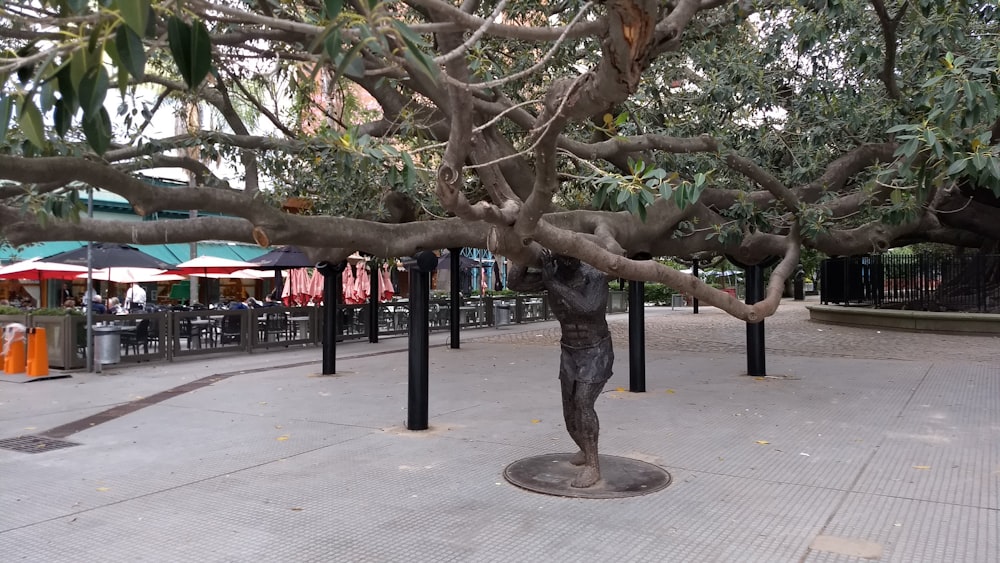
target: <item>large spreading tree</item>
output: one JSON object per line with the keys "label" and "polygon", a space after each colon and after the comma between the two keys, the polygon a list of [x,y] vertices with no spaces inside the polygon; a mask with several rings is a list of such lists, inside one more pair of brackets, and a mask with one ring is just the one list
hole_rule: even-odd
{"label": "large spreading tree", "polygon": [[[542,248],[579,258],[618,278],[664,282],[751,322],[772,314],[803,247],[834,255],[876,252],[917,241],[984,249],[1000,241],[1000,142],[998,10],[995,3],[960,0],[803,0],[786,2],[709,0],[491,1],[405,0],[8,0],[0,5],[0,233],[13,245],[50,239],[153,243],[217,239],[309,247],[317,258],[337,260],[356,250],[383,257],[410,255],[421,249],[483,247],[523,264],[536,263]],[[779,256],[765,301],[750,306],[646,257],[727,255],[748,264]],[[80,189],[105,189],[126,198],[141,215],[172,208],[226,214],[141,223],[88,219],[80,214]],[[183,169],[189,187],[165,187],[145,181],[144,170]],[[307,213],[287,213],[280,204],[290,199],[306,203]]]}

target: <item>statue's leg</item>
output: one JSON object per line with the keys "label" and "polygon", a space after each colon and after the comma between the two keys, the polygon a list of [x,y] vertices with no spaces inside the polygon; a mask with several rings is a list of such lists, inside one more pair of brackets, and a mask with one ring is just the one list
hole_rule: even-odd
{"label": "statue's leg", "polygon": [[578,446],[579,450],[569,461],[574,465],[583,465],[585,462],[585,456],[583,450],[583,438],[580,432],[579,421],[579,416],[577,416],[574,396],[577,383],[565,377],[560,377],[563,415],[567,431],[574,442]]}
{"label": "statue's leg", "polygon": [[584,488],[594,485],[600,478],[599,460],[598,455],[599,421],[594,405],[604,386],[604,383],[590,383],[576,382],[573,395],[572,406],[578,438],[574,438],[580,446],[583,456],[583,468],[571,484],[575,487]]}

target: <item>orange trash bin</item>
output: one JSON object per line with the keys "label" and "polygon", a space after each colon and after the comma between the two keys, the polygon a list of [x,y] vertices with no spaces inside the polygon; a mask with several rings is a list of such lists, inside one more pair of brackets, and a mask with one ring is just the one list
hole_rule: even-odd
{"label": "orange trash bin", "polygon": [[25,336],[26,326],[19,324],[14,323],[7,325],[4,329],[4,341],[3,346],[4,356],[4,373],[9,374],[17,374],[24,373],[26,368],[25,341]]}
{"label": "orange trash bin", "polygon": [[38,327],[28,328],[27,348],[26,375],[30,377],[36,377],[49,375],[49,364],[47,350],[46,329]]}

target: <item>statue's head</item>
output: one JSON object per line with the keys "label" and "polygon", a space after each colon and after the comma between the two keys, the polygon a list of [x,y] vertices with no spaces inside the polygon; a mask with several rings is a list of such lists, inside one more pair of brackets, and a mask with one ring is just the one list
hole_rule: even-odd
{"label": "statue's head", "polygon": [[576,258],[569,256],[556,254],[552,256],[557,268],[557,269],[574,270],[579,267],[580,261]]}

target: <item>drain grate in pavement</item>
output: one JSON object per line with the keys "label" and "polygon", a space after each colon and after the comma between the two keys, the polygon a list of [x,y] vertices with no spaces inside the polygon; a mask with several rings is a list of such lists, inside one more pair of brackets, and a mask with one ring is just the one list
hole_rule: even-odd
{"label": "drain grate in pavement", "polygon": [[5,449],[25,453],[29,453],[33,454],[80,445],[79,443],[72,442],[44,436],[27,435],[18,437],[5,439],[0,439],[0,449]]}

